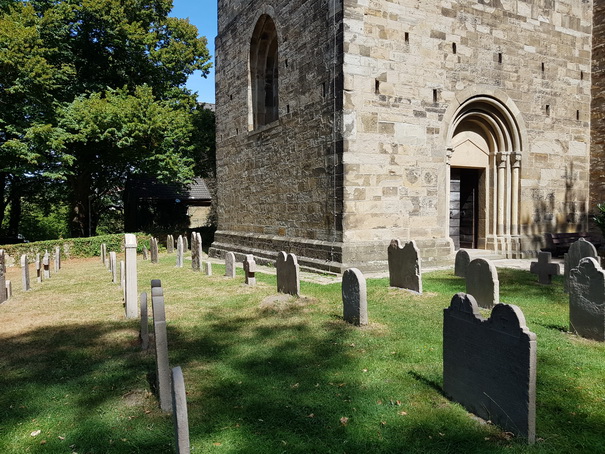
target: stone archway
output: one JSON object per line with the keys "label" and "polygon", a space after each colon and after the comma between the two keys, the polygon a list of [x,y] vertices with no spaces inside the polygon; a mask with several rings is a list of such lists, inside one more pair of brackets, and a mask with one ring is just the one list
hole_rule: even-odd
{"label": "stone archway", "polygon": [[487,249],[502,252],[508,257],[520,257],[519,213],[520,175],[522,148],[522,134],[516,117],[505,103],[492,96],[480,95],[468,98],[457,107],[450,124],[447,141],[448,185],[450,209],[449,231],[455,246]]}

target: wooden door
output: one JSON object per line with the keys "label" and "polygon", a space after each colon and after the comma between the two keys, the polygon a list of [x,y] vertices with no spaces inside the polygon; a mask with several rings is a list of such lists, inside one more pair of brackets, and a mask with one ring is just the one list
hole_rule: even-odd
{"label": "wooden door", "polygon": [[479,169],[452,168],[450,176],[450,236],[453,240],[456,249],[465,248],[476,248],[478,235],[478,193]]}

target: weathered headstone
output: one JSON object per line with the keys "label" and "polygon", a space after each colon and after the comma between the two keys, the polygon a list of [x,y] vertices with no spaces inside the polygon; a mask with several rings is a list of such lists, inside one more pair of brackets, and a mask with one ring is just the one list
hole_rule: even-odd
{"label": "weathered headstone", "polygon": [[569,279],[571,270],[577,267],[582,259],[587,257],[591,257],[596,259],[598,263],[600,263],[600,259],[593,244],[581,237],[579,240],[571,244],[568,251],[564,256],[564,288],[567,293],[569,290]]}
{"label": "weathered headstone", "polygon": [[234,253],[228,251],[225,255],[225,275],[229,278],[235,278],[236,274],[236,262]]}
{"label": "weathered headstone", "polygon": [[125,302],[125,262],[120,260],[119,264],[120,276],[120,284],[122,291],[123,295],[123,299]]}
{"label": "weathered headstone", "polygon": [[185,383],[181,367],[178,366],[172,369],[172,400],[173,418],[176,442],[176,454],[190,454],[190,444],[188,418]]}
{"label": "weathered headstone", "polygon": [[149,257],[148,250],[145,244],[144,246],[143,244],[142,249],[142,256],[143,260],[148,260]]}
{"label": "weathered headstone", "polygon": [[277,291],[281,293],[289,294],[297,296],[300,296],[300,277],[299,266],[297,261],[297,257],[293,254],[287,254],[282,250],[278,255],[276,262],[277,284]]}
{"label": "weathered headstone", "polygon": [[343,273],[342,284],[343,317],[346,322],[359,326],[360,325],[368,325],[366,280],[361,271],[355,268],[350,268]]}
{"label": "weathered headstone", "polygon": [[158,241],[157,239],[152,237],[150,241],[150,247],[151,263],[158,263]]}
{"label": "weathered headstone", "polygon": [[154,334],[156,361],[157,389],[160,402],[160,407],[163,411],[168,412],[172,411],[171,384],[171,375],[169,366],[168,353],[166,324],[164,302],[163,292],[161,286],[161,282],[155,279],[152,283],[152,305]]}
{"label": "weathered headstone", "polygon": [[243,262],[243,266],[245,275],[245,283],[250,286],[256,285],[256,280],[255,276],[256,270],[256,263],[253,255],[247,254]]}
{"label": "weathered headstone", "polygon": [[471,295],[460,293],[454,296],[449,307],[444,310],[443,337],[443,390],[446,395],[480,417],[493,422],[506,430],[527,438],[531,445],[535,440],[536,358],[536,335],[528,330],[522,311],[516,306],[496,303],[489,319],[482,318],[475,298]]}
{"label": "weathered headstone", "polygon": [[552,276],[558,276],[560,273],[560,265],[557,263],[552,263],[551,260],[552,256],[550,252],[539,252],[537,262],[531,262],[530,267],[530,272],[538,276],[538,280],[540,284],[551,284]]}
{"label": "weathered headstone", "polygon": [[102,243],[100,247],[100,254],[101,262],[104,264],[102,265],[106,265],[106,258],[107,253],[106,244],[104,243]]}
{"label": "weathered headstone", "polygon": [[23,291],[29,291],[31,287],[30,286],[29,265],[28,258],[26,254],[22,254],[21,257],[20,261],[22,272],[22,287]]}
{"label": "weathered headstone", "polygon": [[583,337],[603,342],[605,338],[605,272],[594,258],[589,257],[581,260],[579,265],[571,270],[569,284],[569,306],[570,330]]}
{"label": "weathered headstone", "polygon": [[167,253],[173,253],[174,251],[174,240],[173,235],[167,235]]}
{"label": "weathered headstone", "polygon": [[43,257],[42,261],[44,277],[45,279],[49,279],[51,277],[50,264],[50,257],[48,253],[48,251],[47,250],[45,254]]}
{"label": "weathered headstone", "polygon": [[183,248],[185,254],[189,249],[189,244],[187,235],[183,235]]}
{"label": "weathered headstone", "polygon": [[393,239],[388,248],[388,259],[390,286],[411,290],[418,293],[422,293],[422,285],[421,262],[419,251],[414,240],[409,241],[403,247],[398,239]]}
{"label": "weathered headstone", "polygon": [[6,296],[7,298],[8,299],[12,297],[12,285],[11,280],[6,280],[5,283]]}
{"label": "weathered headstone", "polygon": [[117,256],[116,252],[112,251],[109,254],[110,268],[112,275],[112,283],[118,284],[117,275]]}
{"label": "weathered headstone", "polygon": [[141,319],[140,332],[141,346],[142,350],[147,350],[149,345],[148,319],[147,293],[143,292],[140,296],[140,309]]}
{"label": "weathered headstone", "polygon": [[466,278],[466,293],[471,294],[482,308],[490,308],[495,304],[499,302],[499,283],[498,274],[495,266],[486,259],[478,258],[471,261],[467,269]]}
{"label": "weathered headstone", "polygon": [[212,264],[210,261],[206,261],[205,263],[204,261],[204,271],[206,275],[211,276],[212,276]]}
{"label": "weathered headstone", "polygon": [[457,253],[455,257],[455,262],[454,275],[460,277],[465,278],[467,270],[471,260],[468,252],[464,249],[460,249]]}
{"label": "weathered headstone", "polygon": [[180,234],[177,241],[176,266],[177,267],[183,267],[184,257],[184,245],[183,238]]}
{"label": "weathered headstone", "polygon": [[37,253],[35,262],[36,272],[37,282],[40,283],[43,281],[43,267],[41,258],[40,253]]}
{"label": "weathered headstone", "polygon": [[135,234],[126,234],[125,237],[125,310],[127,318],[138,318],[138,298],[137,275],[137,242]]}
{"label": "weathered headstone", "polygon": [[202,265],[201,267],[203,256],[201,236],[198,232],[193,232],[191,239],[191,246],[192,268],[195,271],[201,271]]}
{"label": "weathered headstone", "polygon": [[55,273],[59,272],[59,271],[61,267],[61,250],[60,246],[56,246],[55,248],[54,263],[54,269]]}
{"label": "weathered headstone", "polygon": [[6,290],[6,274],[5,257],[5,253],[4,249],[0,249],[0,303],[3,303],[8,297]]}

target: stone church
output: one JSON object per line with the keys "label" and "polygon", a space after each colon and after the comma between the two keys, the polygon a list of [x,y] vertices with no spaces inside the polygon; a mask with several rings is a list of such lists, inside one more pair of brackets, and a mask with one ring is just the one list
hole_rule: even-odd
{"label": "stone church", "polygon": [[226,250],[272,260],[280,250],[297,254],[302,265],[336,272],[354,266],[366,271],[386,269],[387,248],[391,239],[416,240],[425,264],[451,263],[453,253],[460,248],[494,250],[510,258],[532,256],[544,246],[544,233],[588,230],[590,213],[603,191],[603,128],[597,129],[605,111],[605,83],[600,80],[604,58],[599,40],[605,13],[601,0],[218,0],[218,32],[216,50],[218,229],[210,254],[221,256]]}

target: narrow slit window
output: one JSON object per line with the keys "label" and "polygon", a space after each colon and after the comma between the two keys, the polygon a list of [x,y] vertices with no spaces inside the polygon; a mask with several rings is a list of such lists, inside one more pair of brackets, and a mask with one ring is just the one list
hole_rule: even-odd
{"label": "narrow slit window", "polygon": [[502,53],[498,53],[498,63],[501,64],[502,64],[503,58],[503,57]]}
{"label": "narrow slit window", "polygon": [[438,101],[438,91],[437,89],[433,89],[433,103],[437,103]]}
{"label": "narrow slit window", "polygon": [[545,112],[547,116],[550,116],[550,105],[547,104],[545,107]]}
{"label": "narrow slit window", "polygon": [[452,43],[452,50],[453,54],[457,54],[457,47],[456,43]]}
{"label": "narrow slit window", "polygon": [[375,94],[380,94],[380,82],[377,78],[375,81]]}
{"label": "narrow slit window", "polygon": [[405,43],[409,43],[409,32],[405,32],[404,35],[404,39]]}
{"label": "narrow slit window", "polygon": [[580,119],[580,111],[578,110],[576,110],[576,120],[579,121]]}

